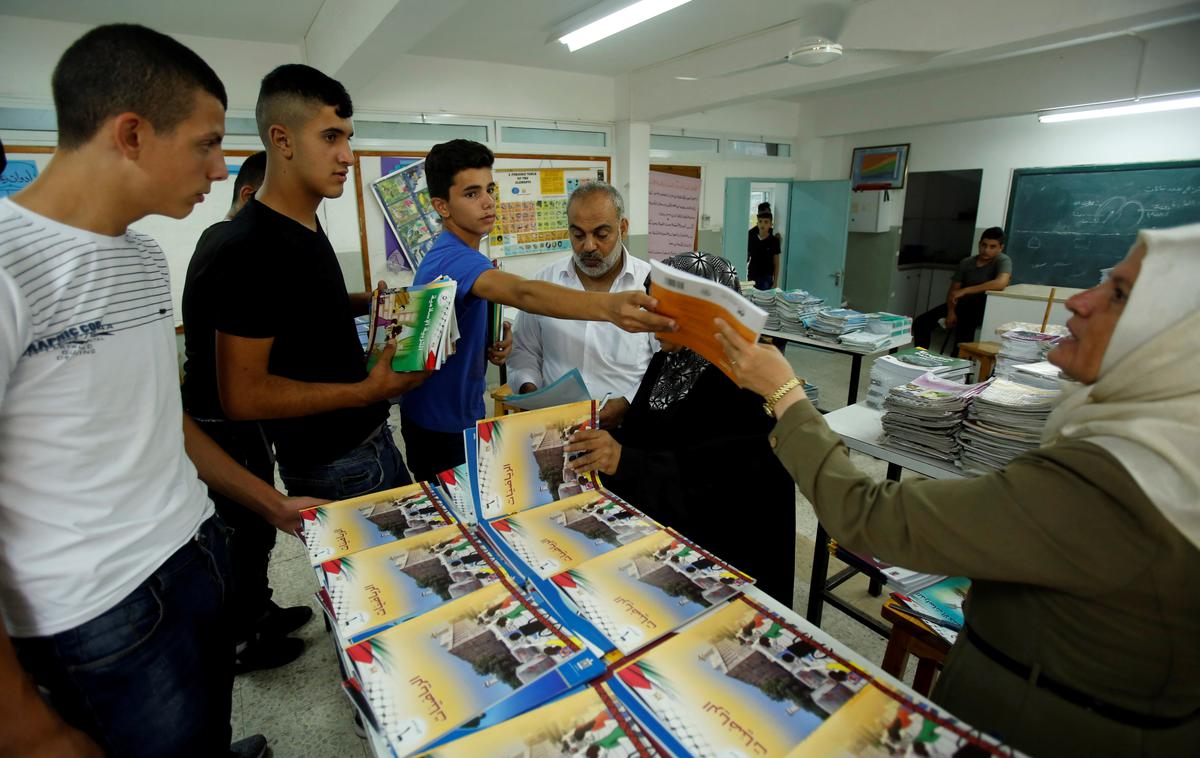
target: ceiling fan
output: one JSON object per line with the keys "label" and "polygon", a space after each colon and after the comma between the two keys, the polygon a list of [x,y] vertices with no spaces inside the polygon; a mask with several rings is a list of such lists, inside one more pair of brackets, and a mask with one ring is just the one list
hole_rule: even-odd
{"label": "ceiling fan", "polygon": [[705,77],[710,79],[731,77],[745,73],[781,65],[794,65],[808,67],[819,67],[838,61],[845,57],[888,65],[906,65],[923,63],[947,51],[919,51],[890,49],[854,48],[843,46],[838,40],[850,16],[865,2],[853,2],[848,5],[841,5],[834,3],[823,3],[816,6],[794,23],[808,35],[800,38],[786,54],[751,66],[724,72],[715,76]]}

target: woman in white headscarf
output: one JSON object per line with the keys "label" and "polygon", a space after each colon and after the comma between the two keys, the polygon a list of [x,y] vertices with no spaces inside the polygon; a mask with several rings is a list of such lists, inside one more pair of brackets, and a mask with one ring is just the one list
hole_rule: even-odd
{"label": "woman in white headscarf", "polygon": [[828,532],[846,547],[916,570],[972,578],[965,610],[966,625],[945,666],[932,698],[970,723],[1033,755],[1200,756],[1200,224],[1171,230],[1146,231],[1106,282],[1069,299],[1071,337],[1052,350],[1048,359],[1080,383],[1051,415],[1041,448],[1021,456],[997,473],[956,481],[876,482],[855,468],[839,438],[792,383],[793,370],[777,351],[744,341],[724,325],[717,325],[740,384],[767,398],[779,420],[770,437],[775,452],[810,501]]}

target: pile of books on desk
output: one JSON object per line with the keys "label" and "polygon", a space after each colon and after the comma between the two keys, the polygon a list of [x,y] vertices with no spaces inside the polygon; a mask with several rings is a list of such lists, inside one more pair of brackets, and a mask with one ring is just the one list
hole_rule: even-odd
{"label": "pile of books on desk", "polygon": [[996,358],[995,375],[1000,378],[1010,378],[1016,366],[1023,364],[1043,361],[1046,355],[1053,346],[1058,338],[1053,334],[1035,331],[1013,330],[1002,334],[1000,338],[1001,348]]}
{"label": "pile of books on desk", "polygon": [[576,430],[595,424],[595,404],[587,401],[480,421],[463,435],[469,462],[430,481],[302,511],[306,544],[346,678],[343,687],[362,716],[374,753],[400,756],[555,755],[623,756],[796,755],[802,744],[812,755],[859,754],[865,736],[892,755],[918,747],[922,755],[998,754],[1000,746],[904,687],[873,676],[870,668],[791,611],[757,593],[750,577],[600,487],[598,479],[570,474],[564,443]]}
{"label": "pile of books on desk", "polygon": [[970,399],[984,389],[986,385],[968,385],[946,380],[929,373],[921,376],[907,384],[891,388],[885,401],[882,422],[885,444],[891,447],[948,462],[957,461],[961,450],[958,433]]}
{"label": "pile of books on desk", "polygon": [[924,621],[937,634],[953,646],[964,624],[963,605],[971,583],[969,579],[964,577],[950,577],[913,593],[894,592],[891,596],[902,604],[908,612]]}
{"label": "pile of books on desk", "polygon": [[856,310],[843,308],[831,308],[818,311],[815,317],[806,319],[805,323],[814,338],[836,341],[843,335],[865,328],[868,320],[866,315]]}
{"label": "pile of books on desk", "polygon": [[950,381],[964,381],[972,371],[972,364],[969,360],[949,357],[930,352],[922,348],[910,348],[885,356],[881,356],[875,360],[871,369],[869,388],[864,404],[876,410],[881,410],[890,388],[906,384],[927,372]]}
{"label": "pile of books on desk", "polygon": [[781,325],[780,329],[787,332],[801,334],[805,331],[804,323],[806,319],[817,313],[822,307],[824,300],[804,290],[798,289],[783,291],[777,291],[774,303],[774,309]]}
{"label": "pile of books on desk", "polygon": [[868,319],[865,331],[877,334],[882,334],[892,337],[903,337],[911,335],[913,321],[912,317],[882,312],[867,313]]}
{"label": "pile of books on desk", "polygon": [[1040,446],[1042,430],[1061,393],[1060,389],[1041,388],[1004,379],[997,378],[971,402],[960,436],[962,465],[967,470],[984,473],[1002,468],[1020,454]]}

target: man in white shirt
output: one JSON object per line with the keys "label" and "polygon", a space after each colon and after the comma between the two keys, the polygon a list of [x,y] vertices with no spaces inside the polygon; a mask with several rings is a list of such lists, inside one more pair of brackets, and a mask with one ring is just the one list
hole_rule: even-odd
{"label": "man in white shirt", "polygon": [[[629,333],[610,323],[556,319],[523,312],[518,318],[508,368],[509,384],[523,394],[545,386],[577,367],[594,398],[610,396],[600,413],[601,427],[617,426],[633,399],[651,357],[659,347],[652,333]],[[630,255],[623,244],[629,229],[622,198],[616,188],[604,183],[587,183],[573,191],[568,202],[568,218],[573,254],[539,271],[534,278],[591,293],[642,289],[651,269],[648,263]]]}
{"label": "man in white shirt", "polygon": [[58,122],[58,149],[35,182],[11,198],[0,199],[0,538],[0,755],[43,756],[262,756],[267,742],[260,734],[229,745],[233,651],[225,607],[229,584],[227,535],[197,474],[213,489],[250,508],[281,530],[295,530],[308,499],[288,499],[230,459],[181,409],[174,324],[166,261],[157,242],[128,227],[150,213],[183,219],[226,172],[222,147],[226,100],[224,87],[210,67],[182,43],[143,27],[123,24],[96,27],[67,48],[51,80]]}

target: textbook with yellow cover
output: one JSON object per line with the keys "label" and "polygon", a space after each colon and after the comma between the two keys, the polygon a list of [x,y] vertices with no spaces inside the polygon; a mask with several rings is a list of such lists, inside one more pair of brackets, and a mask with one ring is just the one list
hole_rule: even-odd
{"label": "textbook with yellow cover", "polygon": [[596,426],[594,401],[590,400],[478,421],[474,430],[479,502],[477,514],[481,520],[489,520],[529,508],[550,503],[596,487],[590,474],[578,474],[568,465],[571,458],[564,449],[575,432]]}
{"label": "textbook with yellow cover", "polygon": [[318,595],[343,639],[352,642],[498,581],[503,571],[489,551],[459,525],[451,525],[321,563],[317,570],[321,589]]}
{"label": "textbook with yellow cover", "polygon": [[668,633],[702,612],[733,597],[753,580],[669,530],[660,530],[627,545],[608,552],[552,577],[551,581],[570,598],[583,618],[593,626],[621,652],[627,654]]}
{"label": "textbook with yellow cover", "polygon": [[743,596],[682,628],[677,634],[618,668],[611,685],[620,702],[673,754],[811,757],[883,757],[899,755],[950,756],[999,754],[995,744],[926,701],[898,692],[802,632],[799,627]]}
{"label": "textbook with yellow cover", "polygon": [[454,519],[422,482],[385,491],[325,504],[301,511],[302,523],[301,537],[305,543],[313,566],[326,561],[454,523]]}
{"label": "textbook with yellow cover", "polygon": [[352,669],[347,691],[365,718],[399,756],[436,744],[442,737],[460,737],[525,712],[596,676],[604,671],[601,662],[558,626],[530,597],[521,593],[502,580],[390,628],[345,650]]}
{"label": "textbook with yellow cover", "polygon": [[544,579],[578,565],[584,561],[637,540],[660,529],[660,525],[605,491],[591,491],[492,521],[490,526],[494,533],[513,554],[509,557],[524,564],[532,574]]}
{"label": "textbook with yellow cover", "polygon": [[629,758],[652,755],[640,729],[602,684],[594,684],[579,691],[483,731],[443,745],[425,754],[426,758],[528,758],[532,756],[571,758]]}

